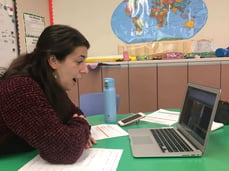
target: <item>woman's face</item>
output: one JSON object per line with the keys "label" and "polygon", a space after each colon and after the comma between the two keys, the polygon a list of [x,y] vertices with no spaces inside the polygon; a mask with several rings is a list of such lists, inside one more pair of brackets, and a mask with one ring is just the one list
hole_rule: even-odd
{"label": "woman's face", "polygon": [[76,81],[82,77],[82,74],[84,74],[88,73],[88,69],[86,64],[85,61],[87,54],[88,49],[86,47],[82,46],[78,47],[72,52],[72,53],[67,56],[66,57],[64,61],[59,61],[54,57],[53,56],[54,59],[49,59],[50,66],[55,70],[54,73],[55,76],[57,80],[65,90],[71,90],[76,83]]}

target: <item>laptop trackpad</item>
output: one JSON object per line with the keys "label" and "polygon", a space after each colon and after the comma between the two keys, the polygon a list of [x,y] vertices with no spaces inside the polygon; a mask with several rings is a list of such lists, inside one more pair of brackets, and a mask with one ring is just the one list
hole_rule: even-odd
{"label": "laptop trackpad", "polygon": [[138,136],[130,138],[132,139],[133,144],[137,144],[135,145],[140,144],[138,145],[143,144],[153,144],[153,143],[152,139],[148,136]]}
{"label": "laptop trackpad", "polygon": [[129,139],[131,139],[132,152],[134,157],[150,157],[155,155],[156,154],[160,154],[161,152],[161,151],[157,144],[155,144],[152,138],[153,137],[147,136],[133,136]]}

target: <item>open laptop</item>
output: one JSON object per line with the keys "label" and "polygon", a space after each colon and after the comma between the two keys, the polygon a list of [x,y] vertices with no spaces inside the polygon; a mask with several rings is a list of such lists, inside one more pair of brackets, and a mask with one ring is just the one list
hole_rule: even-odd
{"label": "open laptop", "polygon": [[[211,129],[212,122],[214,119],[220,95],[220,89],[217,89],[201,85],[194,84],[192,83],[188,83],[183,105],[180,115],[178,123],[175,127],[146,128],[128,129],[129,136],[132,153],[134,157],[187,157],[202,156],[205,151],[207,145],[208,139]],[[165,134],[169,134],[166,139]]]}

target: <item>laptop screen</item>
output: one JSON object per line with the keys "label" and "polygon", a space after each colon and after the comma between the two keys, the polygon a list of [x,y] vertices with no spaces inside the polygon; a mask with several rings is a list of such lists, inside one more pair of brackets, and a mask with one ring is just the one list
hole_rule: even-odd
{"label": "laptop screen", "polygon": [[211,117],[214,105],[216,101],[217,93],[209,92],[210,91],[205,91],[201,89],[189,86],[187,90],[187,92],[184,103],[182,114],[179,120],[179,124],[183,126],[183,128],[193,136],[200,144],[204,145],[209,125],[210,120],[211,122]]}

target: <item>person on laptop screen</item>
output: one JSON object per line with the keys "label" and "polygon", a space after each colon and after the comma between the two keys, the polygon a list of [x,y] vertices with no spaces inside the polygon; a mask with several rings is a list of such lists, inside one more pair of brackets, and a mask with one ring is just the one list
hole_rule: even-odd
{"label": "person on laptop screen", "polygon": [[71,27],[63,25],[53,25],[48,27],[41,33],[36,46],[33,52],[20,56],[14,60],[6,71],[1,74],[0,79],[0,154],[28,151],[30,150],[37,149],[41,157],[51,163],[65,164],[74,163],[81,155],[85,148],[92,147],[92,143],[97,143],[91,136],[90,131],[90,126],[82,111],[71,102],[67,95],[66,91],[71,90],[76,84],[76,82],[80,77],[88,72],[87,66],[85,60],[87,56],[87,52],[90,46],[86,38],[78,31]]}

